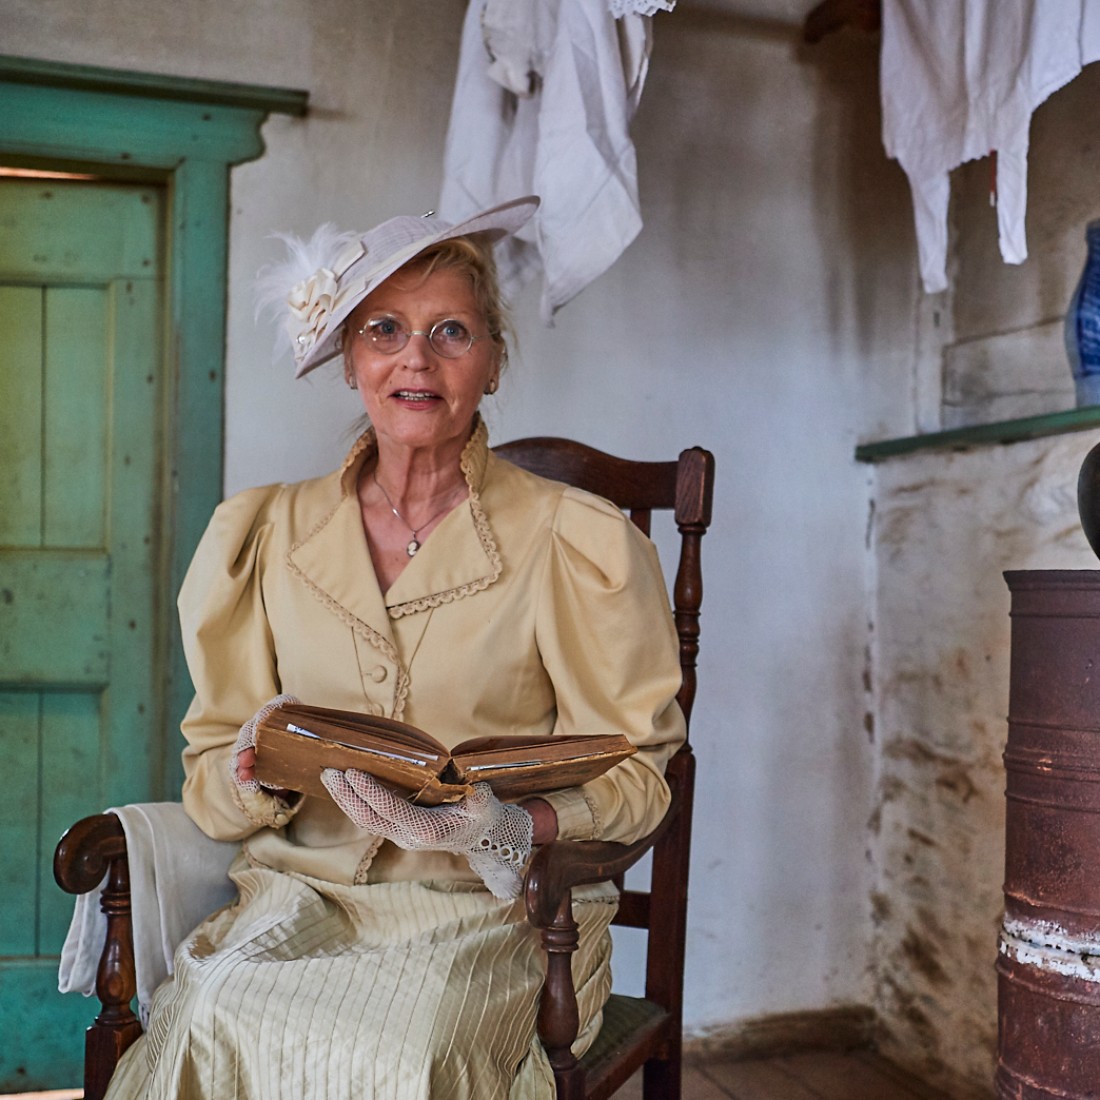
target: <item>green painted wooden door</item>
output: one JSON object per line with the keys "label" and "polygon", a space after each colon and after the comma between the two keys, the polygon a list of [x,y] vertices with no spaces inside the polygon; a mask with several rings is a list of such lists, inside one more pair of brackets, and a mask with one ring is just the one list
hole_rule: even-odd
{"label": "green painted wooden door", "polygon": [[162,195],[156,186],[0,178],[0,775],[0,1091],[79,1085],[82,1029],[92,1021],[95,1002],[57,992],[57,963],[73,903],[52,880],[51,856],[59,835],[72,821],[110,805],[150,799],[161,750],[157,667],[160,655],[161,541],[157,527],[161,423]]}

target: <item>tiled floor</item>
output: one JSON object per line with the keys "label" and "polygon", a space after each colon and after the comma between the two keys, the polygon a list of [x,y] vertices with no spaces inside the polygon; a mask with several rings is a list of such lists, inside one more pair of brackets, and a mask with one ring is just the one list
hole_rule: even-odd
{"label": "tiled floor", "polygon": [[[910,1077],[891,1064],[871,1053],[859,1051],[850,1053],[814,1052],[758,1060],[691,1064],[685,1069],[683,1100],[952,1100]],[[82,1093],[65,1091],[22,1095],[18,1100],[78,1100]],[[619,1095],[622,1100],[642,1100],[640,1074]]]}

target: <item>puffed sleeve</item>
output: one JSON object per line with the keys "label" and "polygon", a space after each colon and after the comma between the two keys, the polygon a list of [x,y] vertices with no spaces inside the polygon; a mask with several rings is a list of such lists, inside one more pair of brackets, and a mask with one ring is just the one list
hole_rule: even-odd
{"label": "puffed sleeve", "polygon": [[666,588],[654,547],[617,508],[601,499],[570,489],[564,494],[556,516],[537,619],[537,644],[554,686],[557,706],[556,732],[622,732],[638,749],[635,755],[585,786],[543,796],[556,810],[562,839],[600,839],[631,842],[645,835],[661,821],[670,800],[663,774],[668,760],[685,738],[685,722],[675,698],[681,682],[678,645]]}
{"label": "puffed sleeve", "polygon": [[240,840],[264,826],[286,825],[294,808],[266,791],[252,795],[241,791],[230,781],[230,759],[241,726],[280,691],[272,635],[265,612],[262,587],[266,548],[272,532],[268,516],[270,504],[281,490],[278,486],[246,490],[218,506],[198,547],[181,588],[178,604],[185,653],[196,693],[181,727],[185,738],[183,804],[189,816],[213,839]]}

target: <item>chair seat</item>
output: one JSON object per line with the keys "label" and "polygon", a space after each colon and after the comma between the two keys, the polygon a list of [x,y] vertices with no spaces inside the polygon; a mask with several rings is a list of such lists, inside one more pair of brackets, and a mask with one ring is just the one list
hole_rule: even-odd
{"label": "chair seat", "polygon": [[[654,1048],[664,1040],[666,1028],[671,1022],[671,1015],[660,1006],[646,999],[612,994],[605,1006],[602,1026],[595,1041],[580,1061],[585,1071],[587,1086],[586,1097],[610,1096],[627,1077],[640,1068]],[[627,1060],[632,1066],[624,1076],[624,1056],[628,1051],[634,1055]]]}

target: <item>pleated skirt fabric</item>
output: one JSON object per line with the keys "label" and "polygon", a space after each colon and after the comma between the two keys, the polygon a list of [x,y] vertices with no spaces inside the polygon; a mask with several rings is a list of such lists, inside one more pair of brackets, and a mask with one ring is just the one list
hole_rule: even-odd
{"label": "pleated skirt fabric", "polygon": [[[544,965],[536,931],[527,926],[522,901],[502,902],[480,887],[460,882],[336,885],[299,875],[249,868],[234,873],[241,901],[203,922],[177,950],[174,975],[156,991],[146,1035],[126,1053],[111,1083],[107,1100],[491,1100],[552,1100],[553,1077],[534,1030]],[[578,1054],[595,1038],[610,985],[610,922],[618,899],[610,886],[579,891],[573,909],[581,930],[581,945],[572,963],[583,1023]]]}

